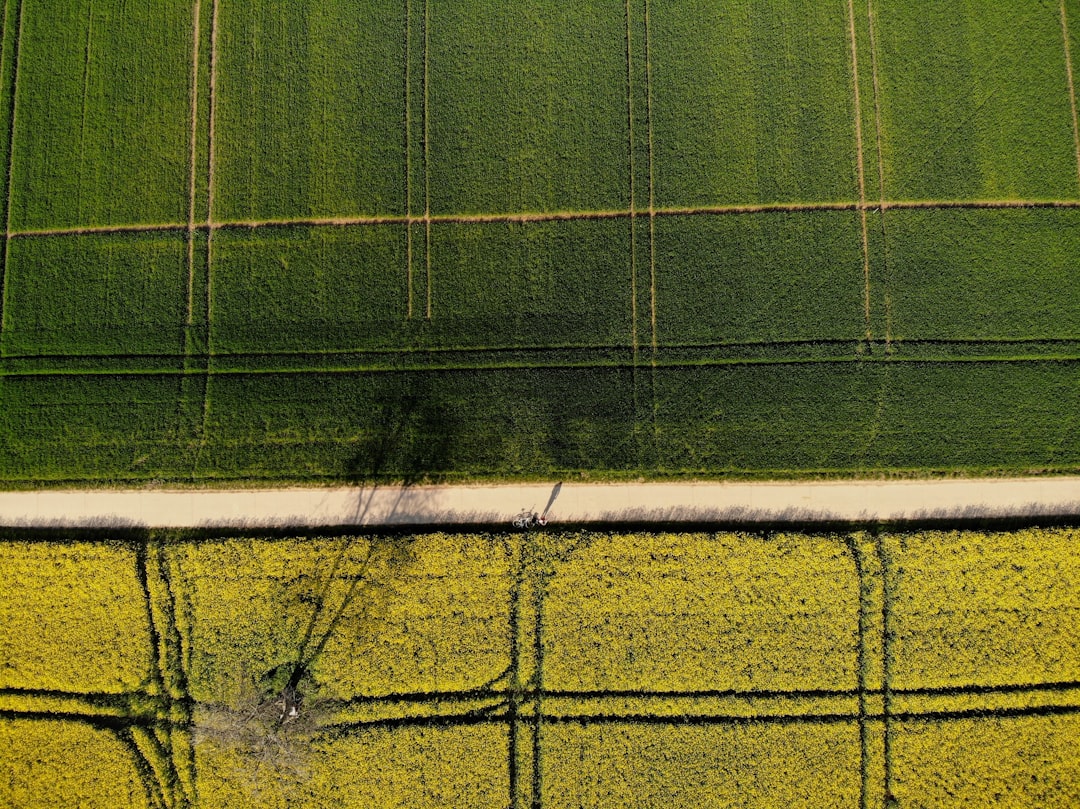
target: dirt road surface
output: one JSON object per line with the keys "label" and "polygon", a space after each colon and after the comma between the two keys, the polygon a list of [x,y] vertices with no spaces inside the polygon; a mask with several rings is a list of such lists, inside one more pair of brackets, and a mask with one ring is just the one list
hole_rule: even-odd
{"label": "dirt road surface", "polygon": [[963,479],[911,481],[846,481],[727,483],[712,482],[599,484],[558,483],[451,486],[256,489],[236,490],[109,490],[0,492],[0,525],[50,527],[207,527],[298,528],[368,526],[428,526],[481,525],[510,527],[515,516],[523,512],[546,515],[552,528],[562,524],[707,523],[746,524],[805,523],[1080,517],[1080,477],[1041,477],[1037,478]]}

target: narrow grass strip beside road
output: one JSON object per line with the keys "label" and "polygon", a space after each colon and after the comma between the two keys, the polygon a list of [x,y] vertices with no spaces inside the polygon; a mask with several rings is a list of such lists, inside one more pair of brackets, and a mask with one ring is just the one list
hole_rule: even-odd
{"label": "narrow grass strip beside road", "polygon": [[1066,517],[1080,515],[1080,477],[957,479],[910,481],[850,481],[727,483],[578,484],[544,483],[523,485],[312,488],[228,490],[91,490],[0,493],[0,525],[45,527],[294,528],[352,526],[509,525],[519,513],[545,515],[550,526],[562,524],[699,523],[715,522],[731,524],[812,523]]}

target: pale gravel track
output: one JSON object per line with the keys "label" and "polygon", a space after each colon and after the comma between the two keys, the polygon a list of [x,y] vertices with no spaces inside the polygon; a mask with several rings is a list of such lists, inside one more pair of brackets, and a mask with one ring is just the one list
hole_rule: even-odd
{"label": "pale gravel track", "polygon": [[294,528],[369,526],[439,526],[484,525],[510,530],[512,517],[522,510],[542,512],[555,495],[548,513],[550,528],[565,524],[738,524],[819,523],[1080,517],[1080,477],[1034,477],[930,480],[721,483],[712,482],[616,484],[556,483],[445,486],[257,489],[237,490],[107,490],[0,492],[0,525],[33,527]]}

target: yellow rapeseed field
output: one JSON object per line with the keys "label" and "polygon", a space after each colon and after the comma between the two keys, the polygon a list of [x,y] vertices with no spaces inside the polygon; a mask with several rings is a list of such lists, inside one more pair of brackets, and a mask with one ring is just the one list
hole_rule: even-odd
{"label": "yellow rapeseed field", "polygon": [[131,546],[82,542],[58,543],[0,542],[0,628],[0,688],[38,689],[80,693],[93,692],[119,693],[139,688],[150,677],[153,649],[150,639],[148,608],[141,588],[134,550]]}
{"label": "yellow rapeseed field", "polygon": [[0,614],[6,628],[0,665],[0,806],[321,807],[669,807],[1080,806],[1080,530],[1057,528],[1000,532],[706,533],[538,533],[273,539],[155,540],[148,545],[84,542],[4,543],[0,549],[11,576],[0,588]]}
{"label": "yellow rapeseed field", "polygon": [[73,721],[35,720],[5,717],[0,723],[0,806],[21,809],[76,807],[82,809],[142,809],[150,804],[131,752],[116,734]]}

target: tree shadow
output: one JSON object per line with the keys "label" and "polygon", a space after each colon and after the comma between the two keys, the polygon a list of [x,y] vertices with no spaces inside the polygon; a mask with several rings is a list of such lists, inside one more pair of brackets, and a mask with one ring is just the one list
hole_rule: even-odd
{"label": "tree shadow", "polygon": [[346,464],[345,481],[367,487],[390,483],[399,485],[403,490],[419,485],[440,482],[454,467],[454,453],[462,428],[458,415],[440,401],[427,375],[390,372],[380,383],[380,403],[375,414],[357,413],[359,422],[372,424],[369,434]]}
{"label": "tree shadow", "polygon": [[[253,788],[267,779],[279,790],[287,791],[304,776],[313,738],[327,723],[333,707],[322,695],[316,674],[318,661],[346,624],[356,632],[393,592],[385,584],[398,578],[411,564],[413,538],[407,535],[377,536],[355,532],[331,541],[325,553],[316,556],[310,569],[289,571],[276,598],[284,615],[293,610],[302,615],[295,638],[286,655],[266,661],[267,669],[244,674],[242,705],[201,706],[199,735],[246,757]],[[416,486],[439,480],[442,472],[450,468],[459,424],[429,394],[426,380],[391,373],[387,376],[377,412],[357,413],[357,421],[373,426],[347,463],[346,482],[353,484],[355,502],[347,526],[364,526],[372,518],[392,523],[401,511],[423,510],[428,495]],[[390,499],[379,495],[388,488]]]}

